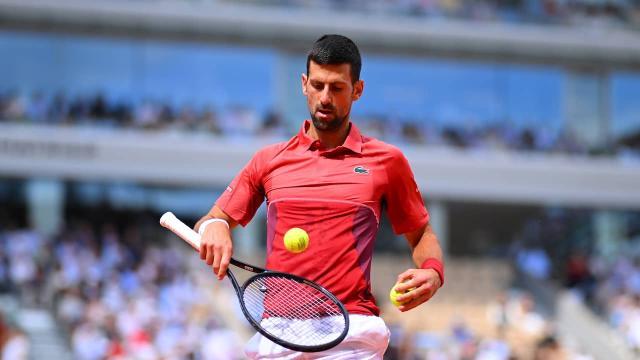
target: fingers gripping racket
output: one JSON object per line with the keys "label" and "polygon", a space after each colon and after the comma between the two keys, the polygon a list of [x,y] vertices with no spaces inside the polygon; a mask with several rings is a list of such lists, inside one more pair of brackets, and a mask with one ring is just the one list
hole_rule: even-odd
{"label": "fingers gripping racket", "polygon": [[[277,344],[295,351],[310,352],[324,351],[338,345],[346,336],[349,326],[348,314],[344,306],[336,297],[323,287],[309,280],[291,274],[272,271],[253,266],[231,258],[230,263],[239,268],[255,273],[241,287],[231,271],[227,268],[227,274],[237,294],[243,313],[251,325],[260,333]],[[201,239],[199,234],[175,217],[171,212],[167,212],[160,218],[160,224],[170,230],[199,251]]]}

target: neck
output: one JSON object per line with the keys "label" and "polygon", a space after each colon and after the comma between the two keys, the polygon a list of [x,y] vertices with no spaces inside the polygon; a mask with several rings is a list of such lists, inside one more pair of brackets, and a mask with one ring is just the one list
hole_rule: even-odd
{"label": "neck", "polygon": [[341,127],[335,130],[329,131],[321,130],[316,128],[311,121],[311,125],[307,131],[307,135],[312,138],[321,142],[324,147],[328,150],[335,148],[343,144],[346,139],[350,129],[350,123],[348,118]]}

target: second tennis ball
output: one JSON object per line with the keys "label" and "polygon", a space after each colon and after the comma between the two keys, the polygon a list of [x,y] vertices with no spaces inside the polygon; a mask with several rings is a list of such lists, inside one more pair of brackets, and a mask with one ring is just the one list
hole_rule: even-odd
{"label": "second tennis ball", "polygon": [[396,291],[396,288],[397,284],[391,288],[389,296],[390,298],[390,300],[393,305],[398,306],[402,305],[402,303],[397,300],[397,297],[403,294],[401,293]]}
{"label": "second tennis ball", "polygon": [[290,229],[285,233],[284,238],[284,244],[286,249],[291,252],[295,253],[299,253],[306,250],[309,244],[309,236],[305,230],[295,227]]}

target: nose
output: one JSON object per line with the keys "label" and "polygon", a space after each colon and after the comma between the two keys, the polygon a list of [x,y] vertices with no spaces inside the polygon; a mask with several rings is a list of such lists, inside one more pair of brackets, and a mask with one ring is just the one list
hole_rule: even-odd
{"label": "nose", "polygon": [[320,101],[322,105],[327,105],[331,104],[331,95],[329,91],[328,87],[324,87],[326,88],[321,92],[320,97]]}

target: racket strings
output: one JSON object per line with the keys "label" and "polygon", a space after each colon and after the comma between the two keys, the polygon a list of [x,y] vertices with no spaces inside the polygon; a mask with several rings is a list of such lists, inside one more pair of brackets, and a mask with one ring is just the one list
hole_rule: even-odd
{"label": "racket strings", "polygon": [[257,277],[245,287],[243,298],[244,304],[250,315],[262,328],[278,338],[294,344],[311,346],[329,343],[341,335],[346,326],[341,308],[329,297],[314,287],[285,277],[273,276]]}
{"label": "racket strings", "polygon": [[281,316],[296,319],[304,319],[342,314],[338,305],[320,291],[308,285],[299,283],[293,280],[272,277],[267,279],[259,279],[264,281],[257,281],[245,289],[245,296],[253,298],[254,301],[260,305],[265,304],[269,306],[264,309],[268,314]]}
{"label": "racket strings", "polygon": [[[265,302],[270,305],[266,310],[269,315],[288,317],[294,319],[302,319],[319,318],[334,315],[340,315],[340,309],[333,301],[321,292],[314,288],[304,284],[299,283],[292,280],[275,278],[267,280],[277,280],[277,283],[273,283],[268,286],[272,294],[265,297]],[[273,291],[277,289],[282,291]],[[281,305],[286,304],[286,306]]]}

